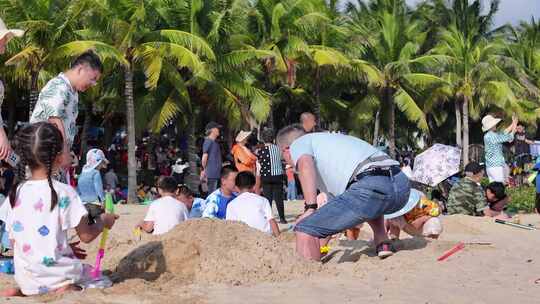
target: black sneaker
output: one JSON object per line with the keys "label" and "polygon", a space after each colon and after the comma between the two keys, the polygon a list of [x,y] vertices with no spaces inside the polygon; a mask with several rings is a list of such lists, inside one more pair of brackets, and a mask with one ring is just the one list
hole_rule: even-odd
{"label": "black sneaker", "polygon": [[288,222],[284,219],[280,219],[279,223],[284,224],[288,224]]}

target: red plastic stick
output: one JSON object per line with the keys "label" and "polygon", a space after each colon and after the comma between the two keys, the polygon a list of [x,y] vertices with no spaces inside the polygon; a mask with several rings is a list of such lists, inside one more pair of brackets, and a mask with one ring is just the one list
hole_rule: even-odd
{"label": "red plastic stick", "polygon": [[436,260],[438,261],[442,261],[446,259],[457,252],[463,249],[465,246],[463,242],[459,242],[459,243],[449,250],[447,251],[441,256]]}

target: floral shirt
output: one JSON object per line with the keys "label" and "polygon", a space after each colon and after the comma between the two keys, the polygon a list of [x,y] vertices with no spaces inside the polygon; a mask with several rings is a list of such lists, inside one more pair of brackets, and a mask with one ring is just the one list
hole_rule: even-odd
{"label": "floral shirt", "polygon": [[48,182],[44,180],[29,180],[19,186],[17,199],[12,209],[8,197],[0,209],[0,218],[5,222],[9,237],[14,243],[14,261],[16,272],[14,278],[24,295],[41,294],[71,284],[79,282],[83,273],[83,265],[73,254],[72,250],[68,243],[68,230],[76,228],[87,212],[76,192],[71,186],[54,181],[53,185],[58,197],[58,205],[51,211],[51,193]]}
{"label": "floral shirt", "polygon": [[62,72],[58,76],[50,80],[41,91],[29,123],[34,123],[47,120],[52,117],[57,117],[62,120],[68,147],[71,147],[78,130],[77,131],[76,121],[78,114],[78,94],[76,90],[74,90],[69,81]]}
{"label": "floral shirt", "polygon": [[485,134],[484,138],[484,142],[485,156],[486,167],[502,167],[506,165],[503,153],[503,143],[508,142],[512,142],[515,136],[511,133],[505,133],[501,132],[497,133],[492,131],[490,131]]}

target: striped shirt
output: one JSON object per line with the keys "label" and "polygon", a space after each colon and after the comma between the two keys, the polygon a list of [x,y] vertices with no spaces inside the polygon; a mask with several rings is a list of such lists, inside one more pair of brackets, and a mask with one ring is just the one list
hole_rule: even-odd
{"label": "striped shirt", "polygon": [[273,144],[267,145],[259,151],[258,159],[261,166],[260,173],[261,177],[280,176],[284,174],[281,154],[279,149],[277,145]]}

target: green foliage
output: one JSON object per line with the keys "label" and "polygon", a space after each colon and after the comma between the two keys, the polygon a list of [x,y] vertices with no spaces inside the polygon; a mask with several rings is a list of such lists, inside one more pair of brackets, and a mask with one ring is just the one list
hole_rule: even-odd
{"label": "green foliage", "polygon": [[523,187],[511,188],[507,188],[507,195],[509,195],[511,199],[510,203],[508,205],[507,210],[511,213],[516,213],[520,211],[525,211],[523,212],[530,213],[535,212],[535,207],[536,187],[524,186]]}
{"label": "green foliage", "polygon": [[[106,98],[99,98],[104,115],[124,110],[118,100],[125,97],[122,70],[133,69],[137,130],[149,129],[156,133],[175,120],[184,128],[197,113],[205,113],[233,128],[256,127],[267,122],[278,107],[287,110],[287,121],[277,121],[281,125],[291,122],[289,110],[301,104],[304,110],[320,111],[321,121],[335,121],[335,128],[344,128],[365,138],[371,138],[376,124],[380,124],[379,137],[389,138],[397,128],[397,137],[405,133],[421,137],[441,134],[439,128],[451,125],[455,114],[449,108],[467,96],[469,115],[475,122],[487,112],[517,113],[521,120],[532,123],[540,117],[540,23],[533,19],[518,26],[492,30],[492,21],[499,1],[486,1],[484,9],[480,0],[426,0],[411,8],[404,0],[357,0],[341,1],[307,0],[79,0],[65,1],[43,0],[0,0],[0,17],[10,25],[26,29],[26,36],[10,43],[7,55],[0,58],[8,67],[2,66],[1,71],[8,88],[22,88],[24,92],[10,95],[24,95],[31,89],[35,91],[65,66],[69,59],[89,49],[95,50],[107,64],[106,79],[116,79],[105,86]],[[29,87],[31,77],[37,78],[38,82]],[[116,100],[108,105],[105,100]],[[390,115],[396,108],[397,116]]]}

